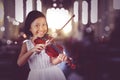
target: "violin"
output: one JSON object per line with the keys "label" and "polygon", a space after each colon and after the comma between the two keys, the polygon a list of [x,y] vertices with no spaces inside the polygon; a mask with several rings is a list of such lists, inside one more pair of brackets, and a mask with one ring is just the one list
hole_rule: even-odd
{"label": "violin", "polygon": [[[60,54],[58,53],[63,53],[63,47],[62,46],[58,44],[53,41],[50,42],[50,43],[46,45],[45,49],[45,53],[46,52],[48,56],[52,57],[56,57]],[[46,44],[46,43],[49,39],[49,41],[53,38],[47,35],[46,34],[44,38],[38,38],[34,40],[34,43],[37,44]]]}
{"label": "violin", "polygon": [[[52,42],[50,44],[46,45],[45,49],[45,53],[46,52],[48,56],[52,57],[56,57],[61,53],[63,53],[63,48],[60,44],[54,43],[56,42],[51,39],[53,38],[47,35],[43,38],[38,38],[34,40],[34,43],[37,44],[47,44],[45,43],[49,40]],[[71,58],[67,58],[67,64],[72,68],[70,69],[75,69],[76,67],[76,65],[72,63],[72,59]]]}

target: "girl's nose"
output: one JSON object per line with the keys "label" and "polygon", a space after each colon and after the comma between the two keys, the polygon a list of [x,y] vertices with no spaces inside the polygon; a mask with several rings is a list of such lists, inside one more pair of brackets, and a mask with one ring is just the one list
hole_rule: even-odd
{"label": "girl's nose", "polygon": [[44,30],[44,26],[40,25],[42,26],[39,26],[38,30],[40,31]]}

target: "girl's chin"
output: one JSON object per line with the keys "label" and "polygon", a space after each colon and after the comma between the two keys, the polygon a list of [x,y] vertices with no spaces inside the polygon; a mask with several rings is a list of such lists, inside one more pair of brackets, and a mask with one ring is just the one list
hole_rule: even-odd
{"label": "girl's chin", "polygon": [[39,38],[40,36],[40,38],[45,36],[43,35],[38,35]]}

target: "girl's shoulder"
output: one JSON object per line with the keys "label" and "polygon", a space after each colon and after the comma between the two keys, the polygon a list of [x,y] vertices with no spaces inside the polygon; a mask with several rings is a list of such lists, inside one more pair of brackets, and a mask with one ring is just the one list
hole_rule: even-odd
{"label": "girl's shoulder", "polygon": [[23,41],[23,46],[27,48],[29,50],[33,45],[33,44],[30,39],[27,39]]}
{"label": "girl's shoulder", "polygon": [[22,42],[25,43],[30,41],[30,39],[26,39]]}

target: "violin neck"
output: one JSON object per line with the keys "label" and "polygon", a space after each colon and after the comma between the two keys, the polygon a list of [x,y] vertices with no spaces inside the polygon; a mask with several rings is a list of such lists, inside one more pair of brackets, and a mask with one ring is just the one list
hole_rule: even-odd
{"label": "violin neck", "polygon": [[64,51],[57,47],[57,44],[51,44],[51,48],[52,47],[59,53],[64,53],[62,52]]}

